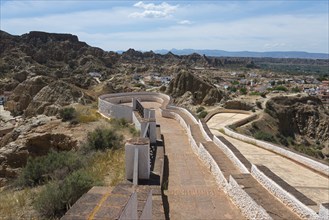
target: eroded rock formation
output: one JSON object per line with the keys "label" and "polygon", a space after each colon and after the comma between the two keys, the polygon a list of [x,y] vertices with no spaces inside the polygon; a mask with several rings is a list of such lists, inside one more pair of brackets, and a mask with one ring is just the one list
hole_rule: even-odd
{"label": "eroded rock formation", "polygon": [[181,71],[170,83],[166,91],[166,93],[171,95],[173,98],[178,99],[175,101],[179,102],[179,98],[187,92],[191,93],[193,97],[193,103],[191,103],[195,105],[197,104],[212,105],[216,103],[221,101],[225,95],[223,92],[218,89],[213,85],[205,81],[193,74],[189,72],[185,71]]}

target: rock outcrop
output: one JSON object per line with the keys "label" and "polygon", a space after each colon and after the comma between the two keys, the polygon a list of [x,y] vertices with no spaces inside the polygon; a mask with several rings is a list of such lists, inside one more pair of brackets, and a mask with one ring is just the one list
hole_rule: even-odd
{"label": "rock outcrop", "polygon": [[223,107],[229,109],[244,110],[248,111],[253,109],[255,107],[249,103],[237,100],[229,100],[227,101],[226,101]]}
{"label": "rock outcrop", "polygon": [[32,78],[31,78],[24,81],[17,86],[12,92],[8,99],[8,102],[6,103],[6,107],[9,111],[17,113],[22,113],[28,106],[33,99],[33,98],[40,90],[53,80],[51,78],[44,76],[37,76]]}
{"label": "rock outcrop", "polygon": [[277,120],[278,124],[278,129],[281,134],[285,136],[289,136],[293,137],[297,135],[302,136],[313,142],[318,141],[321,143],[329,143],[329,113],[325,109],[320,99],[319,98],[310,96],[306,97],[276,97],[269,100],[266,104],[266,112],[271,116]]}
{"label": "rock outcrop", "polygon": [[52,128],[56,127],[62,122],[54,117],[48,117],[44,115],[38,115],[37,117],[33,117],[25,121],[11,132],[4,136],[0,141],[0,180],[16,177],[21,167],[25,166],[26,162],[29,157],[42,156],[47,154],[52,149],[57,151],[70,150],[77,147],[77,140],[70,136],[64,132],[52,132]]}
{"label": "rock outcrop", "polygon": [[87,95],[80,89],[72,85],[62,81],[58,80],[44,87],[35,95],[33,99],[29,104],[24,113],[27,117],[33,116],[39,114],[44,114],[49,116],[57,114],[58,110],[63,106],[69,105],[73,103],[87,104],[92,102],[93,98]]}
{"label": "rock outcrop", "polygon": [[187,92],[191,92],[193,96],[193,103],[194,105],[198,104],[211,105],[221,101],[225,95],[223,92],[218,89],[213,85],[205,81],[193,74],[185,71],[181,71],[170,83],[166,91],[166,93],[172,96],[173,98],[178,99],[182,96]]}

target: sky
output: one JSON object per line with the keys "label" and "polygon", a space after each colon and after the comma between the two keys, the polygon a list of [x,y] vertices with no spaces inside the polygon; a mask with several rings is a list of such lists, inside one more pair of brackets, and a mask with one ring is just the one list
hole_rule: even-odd
{"label": "sky", "polygon": [[260,0],[254,1],[246,0],[234,1],[222,0],[202,1],[198,0],[182,1],[163,1],[159,0],[145,1],[77,0],[73,1],[59,0],[22,0],[18,1],[10,0],[1,0],[0,29],[11,34],[19,35],[33,31],[42,31],[56,33],[70,33],[78,36],[80,40],[97,47],[110,51],[126,50],[132,48],[145,51],[161,49],[214,49],[232,51],[299,51],[329,53],[329,0]]}

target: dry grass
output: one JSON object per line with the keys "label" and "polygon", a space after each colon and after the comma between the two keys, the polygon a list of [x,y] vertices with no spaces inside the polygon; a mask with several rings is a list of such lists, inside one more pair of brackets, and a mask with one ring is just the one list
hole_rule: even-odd
{"label": "dry grass", "polygon": [[95,105],[76,105],[75,107],[77,114],[77,118],[80,123],[88,123],[98,121],[101,117],[99,113],[97,111],[97,105],[95,108]]}
{"label": "dry grass", "polygon": [[92,164],[89,168],[93,173],[102,178],[104,178],[104,184],[107,185],[114,186],[118,184],[120,182],[124,180],[125,176],[125,153],[123,148],[122,148],[118,150],[108,150],[104,152],[98,152],[94,155],[93,159]]}
{"label": "dry grass", "polygon": [[3,190],[5,191],[0,192],[0,219],[39,219],[40,217],[36,211],[34,210],[32,205],[33,199],[38,191],[40,190],[40,187],[36,188],[28,188],[21,190],[15,191],[11,189]]}

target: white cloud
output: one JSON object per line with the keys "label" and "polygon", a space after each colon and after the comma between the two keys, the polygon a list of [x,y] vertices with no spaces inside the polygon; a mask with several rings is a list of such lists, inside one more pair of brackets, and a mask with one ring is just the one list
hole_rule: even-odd
{"label": "white cloud", "polygon": [[163,3],[157,5],[152,3],[145,4],[145,3],[141,1],[137,3],[133,6],[145,10],[142,12],[135,12],[130,14],[129,17],[136,18],[164,18],[168,17],[174,13],[178,7],[178,5],[171,5],[165,2],[161,2]]}
{"label": "white cloud", "polygon": [[[219,4],[185,5],[181,6],[158,2],[157,4],[138,2],[132,7],[129,2],[126,6],[98,9],[78,10],[74,12],[66,11],[62,12],[56,11],[50,14],[30,13],[10,5],[18,13],[33,14],[29,17],[1,16],[1,30],[7,31],[12,34],[21,34],[36,30],[51,32],[76,34],[82,40],[93,46],[101,47],[106,50],[122,50],[133,48],[145,50],[166,49],[176,48],[181,49],[185,48],[206,49],[220,49],[232,51],[243,50],[263,51],[274,50],[294,50],[314,52],[328,52],[329,27],[327,13],[287,15],[283,14],[271,15],[261,15],[253,14],[253,17],[236,17],[232,19],[223,19],[226,8]],[[24,7],[23,1],[18,1],[16,6]],[[240,10],[238,6],[231,5],[233,11]],[[5,8],[1,7],[2,12],[10,8],[8,4]],[[37,11],[46,6],[42,3]],[[145,19],[148,18],[167,18],[171,19]],[[143,22],[135,17],[144,18]],[[215,14],[221,15],[211,17]]]}
{"label": "white cloud", "polygon": [[192,24],[192,22],[188,20],[182,20],[177,23],[183,25],[188,25]]}

